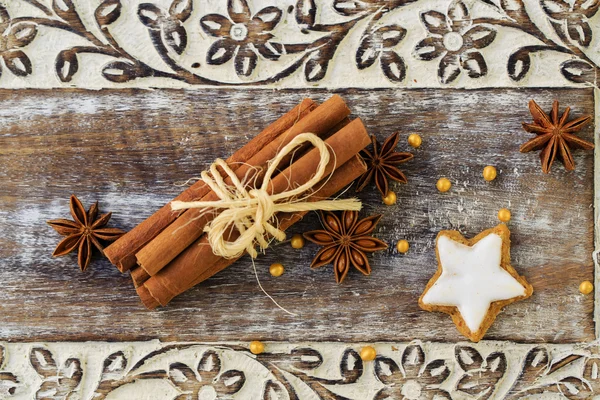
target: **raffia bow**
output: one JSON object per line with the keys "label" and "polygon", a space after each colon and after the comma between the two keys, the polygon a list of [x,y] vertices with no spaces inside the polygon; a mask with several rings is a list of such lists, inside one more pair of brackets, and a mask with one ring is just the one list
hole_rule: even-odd
{"label": "raffia bow", "polygon": [[[312,194],[304,194],[314,188],[325,176],[326,169],[331,157],[326,143],[313,133],[303,133],[294,138],[290,143],[283,147],[271,161],[259,188],[248,190],[223,160],[217,159],[208,170],[201,173],[201,178],[221,200],[213,201],[198,201],[190,202],[174,201],[170,203],[173,210],[196,208],[205,209],[224,209],[203,229],[208,235],[208,240],[213,251],[216,255],[226,258],[235,258],[240,256],[246,251],[252,258],[256,258],[258,254],[255,248],[257,244],[263,251],[270,245],[264,236],[267,234],[280,241],[285,240],[286,234],[277,227],[274,217],[277,212],[287,212],[291,213],[315,210],[360,210],[363,204],[357,199],[308,201]],[[317,170],[311,179],[299,187],[275,194],[269,194],[268,190],[271,179],[281,161],[298,147],[308,141],[320,152],[320,159]],[[232,225],[240,232],[239,237],[232,241],[226,239]],[[231,180],[232,184],[227,184],[218,169],[222,169]],[[306,195],[299,199],[302,194]]]}

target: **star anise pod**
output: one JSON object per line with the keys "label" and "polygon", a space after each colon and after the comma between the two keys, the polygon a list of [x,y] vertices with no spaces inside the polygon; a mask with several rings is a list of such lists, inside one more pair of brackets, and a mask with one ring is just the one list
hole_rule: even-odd
{"label": "star anise pod", "polygon": [[125,232],[117,228],[105,228],[111,217],[112,213],[107,213],[97,218],[98,212],[98,202],[92,205],[86,213],[84,206],[75,195],[71,195],[70,202],[70,210],[73,220],[59,219],[47,221],[48,224],[60,234],[66,237],[57,246],[52,255],[54,257],[62,256],[68,254],[77,249],[78,249],[78,263],[81,271],[85,271],[90,263],[92,252],[92,243],[103,255],[103,247],[98,240],[111,242],[119,238]]}
{"label": "star anise pod", "polygon": [[546,114],[534,100],[529,101],[529,109],[534,119],[533,124],[523,123],[523,128],[528,132],[535,133],[537,136],[524,144],[519,148],[522,153],[543,149],[540,154],[542,169],[545,174],[549,172],[554,160],[557,155],[564,165],[566,170],[575,170],[575,164],[571,152],[571,148],[577,149],[578,148],[589,150],[594,149],[594,144],[584,140],[578,137],[573,134],[581,129],[591,121],[591,115],[584,116],[568,122],[566,122],[571,108],[567,107],[560,118],[558,114],[559,103],[555,99],[550,115]]}
{"label": "star anise pod", "polygon": [[358,179],[356,192],[362,191],[371,181],[374,178],[376,185],[382,196],[386,196],[388,192],[388,179],[403,183],[407,183],[407,177],[396,167],[400,164],[413,159],[413,154],[406,152],[394,152],[399,140],[399,132],[396,132],[387,138],[381,146],[374,135],[371,136],[373,151],[363,149],[360,154],[367,164],[368,170]]}
{"label": "star anise pod", "polygon": [[317,268],[329,264],[333,264],[337,283],[342,283],[352,265],[365,275],[369,275],[371,271],[370,265],[365,253],[383,250],[388,247],[386,243],[370,236],[380,219],[382,215],[374,215],[358,221],[358,211],[344,211],[340,219],[336,214],[329,212],[322,212],[321,216],[324,229],[304,233],[304,237],[308,240],[323,247],[317,254],[311,264],[311,268]]}

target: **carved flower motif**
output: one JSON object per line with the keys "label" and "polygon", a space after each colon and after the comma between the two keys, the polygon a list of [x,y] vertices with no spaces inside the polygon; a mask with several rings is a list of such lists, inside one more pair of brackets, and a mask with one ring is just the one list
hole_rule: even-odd
{"label": "carved flower motif", "polygon": [[274,6],[267,7],[252,15],[246,0],[228,0],[228,17],[217,14],[209,14],[203,17],[200,22],[201,26],[206,33],[219,39],[210,46],[207,53],[207,63],[213,65],[220,65],[229,61],[235,55],[234,63],[237,74],[241,76],[250,76],[256,67],[259,54],[263,57],[270,60],[277,60],[283,52],[283,45],[270,41],[274,37],[271,32],[278,24],[282,16],[282,11]]}
{"label": "carved flower motif", "polygon": [[479,24],[474,25],[466,5],[460,0],[455,0],[450,4],[446,15],[434,10],[428,11],[421,14],[421,19],[429,35],[416,45],[414,52],[415,56],[422,60],[428,61],[442,56],[438,70],[438,77],[442,83],[449,83],[455,80],[464,69],[470,78],[478,78],[487,74],[487,65],[483,56],[478,50],[487,47],[495,39],[496,31],[489,27]]}
{"label": "carved flower motif", "polygon": [[438,388],[450,376],[450,371],[444,360],[438,359],[425,364],[425,355],[421,345],[408,345],[402,355],[401,367],[392,359],[381,356],[376,358],[375,365],[375,375],[386,386],[377,393],[373,400],[400,399],[412,400],[423,399],[435,399],[440,400],[451,399],[449,393]]}
{"label": "carved flower motif", "polygon": [[570,39],[585,47],[589,46],[592,39],[592,30],[587,20],[591,18],[597,13],[600,6],[600,0],[576,0],[572,5],[562,0],[542,0],[542,6],[547,15],[551,18],[566,24],[566,29]]}
{"label": "carved flower motif", "polygon": [[218,354],[214,351],[208,350],[202,356],[196,371],[195,371],[185,364],[178,362],[170,365],[168,374],[169,380],[183,393],[174,400],[193,400],[209,398],[227,398],[241,390],[245,382],[245,376],[243,372],[235,370],[221,372],[221,360]]}
{"label": "carved flower motif", "polygon": [[483,400],[491,399],[497,387],[498,382],[504,377],[507,369],[507,363],[505,354],[501,352],[494,352],[490,354],[484,359],[482,355],[474,348],[469,346],[457,346],[455,349],[455,358],[464,373],[458,382],[456,388],[457,390],[475,398]]}
{"label": "carved flower motif", "polygon": [[372,66],[379,58],[382,71],[391,81],[400,82],[406,77],[406,67],[403,59],[393,48],[400,43],[406,35],[406,29],[398,25],[381,26],[366,33],[361,40],[359,47],[356,54],[356,62],[359,69],[364,69]]}
{"label": "carved flower motif", "polygon": [[[26,76],[32,73],[32,65],[28,56],[20,49],[30,44],[37,34],[37,26],[31,22],[20,22],[13,24],[7,10],[4,6],[0,5],[0,55],[3,59],[6,66],[12,73],[18,76]],[[0,65],[0,76],[2,70]]]}

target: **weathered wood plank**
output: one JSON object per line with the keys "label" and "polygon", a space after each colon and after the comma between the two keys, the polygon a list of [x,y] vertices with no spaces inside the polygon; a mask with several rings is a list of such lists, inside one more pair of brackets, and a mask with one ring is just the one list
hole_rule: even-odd
{"label": "weathered wood plank", "polygon": [[[297,252],[282,243],[256,262],[264,287],[285,307],[301,315],[295,318],[283,314],[259,291],[247,258],[176,299],[170,307],[151,313],[142,308],[127,276],[122,276],[107,262],[96,259],[86,274],[79,273],[74,256],[53,260],[48,258],[59,238],[43,221],[68,215],[67,197],[74,192],[88,205],[97,198],[102,210],[114,211],[113,225],[129,229],[182,190],[173,185],[197,174],[217,156],[226,156],[306,95],[323,101],[329,94],[324,91],[244,91],[211,90],[187,92],[115,91],[1,92],[0,126],[0,282],[0,338],[13,341],[42,340],[133,340],[155,338],[167,340],[290,340],[403,341],[416,339],[453,342],[461,339],[447,315],[422,312],[415,301],[436,267],[433,245],[438,230],[456,228],[470,236],[497,223],[496,211],[503,206],[512,210],[513,265],[530,280],[536,291],[531,299],[508,307],[485,338],[529,342],[572,342],[593,340],[593,298],[577,293],[579,281],[593,278],[593,153],[576,152],[577,171],[569,174],[557,163],[550,175],[542,175],[536,154],[520,154],[517,147],[529,137],[520,127],[520,122],[531,119],[525,105],[532,96],[547,109],[554,98],[573,108],[573,114],[593,113],[593,89],[561,90],[498,90],[442,91],[349,90],[342,93],[354,111],[380,139],[398,129],[403,135],[399,148],[407,150],[406,135],[416,131],[425,139],[414,160],[403,167],[410,183],[396,188],[399,201],[395,208],[382,205],[375,190],[361,194],[367,213],[385,213],[377,236],[391,243],[403,237],[411,241],[411,250],[406,256],[390,251],[372,256],[373,274],[366,278],[354,270],[341,287],[335,284],[330,266],[314,272],[307,267],[317,248],[310,245]],[[481,179],[481,169],[489,163],[500,169],[499,179],[489,184]],[[447,176],[455,183],[451,192],[439,195],[434,184],[439,176]],[[268,275],[268,264],[282,261],[288,270],[280,279]],[[300,232],[318,227],[317,216],[312,214],[290,232]],[[593,130],[587,127],[581,135],[590,140]]]}

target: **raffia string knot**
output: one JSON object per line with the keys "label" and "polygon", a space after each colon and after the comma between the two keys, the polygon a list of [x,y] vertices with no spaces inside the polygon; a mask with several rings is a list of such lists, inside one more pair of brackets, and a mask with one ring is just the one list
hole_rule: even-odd
{"label": "raffia string knot", "polygon": [[[257,257],[256,244],[264,251],[270,244],[264,236],[268,235],[280,241],[285,240],[286,236],[282,230],[278,229],[275,214],[279,212],[287,212],[291,213],[315,210],[360,210],[362,205],[358,199],[308,201],[312,195],[308,191],[315,188],[325,177],[326,169],[331,157],[327,144],[313,133],[304,133],[297,136],[279,151],[275,158],[271,160],[260,186],[254,189],[246,190],[246,184],[241,181],[223,160],[217,159],[208,170],[201,173],[201,178],[221,200],[214,201],[198,201],[190,202],[174,201],[170,203],[173,210],[196,208],[208,210],[213,209],[222,209],[221,213],[214,218],[203,230],[207,233],[209,244],[216,255],[226,258],[237,258],[246,251],[253,258]],[[308,141],[319,151],[320,159],[316,172],[306,183],[276,194],[269,193],[271,179],[281,161],[298,147]],[[229,235],[232,225],[241,233],[238,238],[232,241],[226,239]],[[219,168],[223,171],[231,181],[231,185],[225,182]]]}

